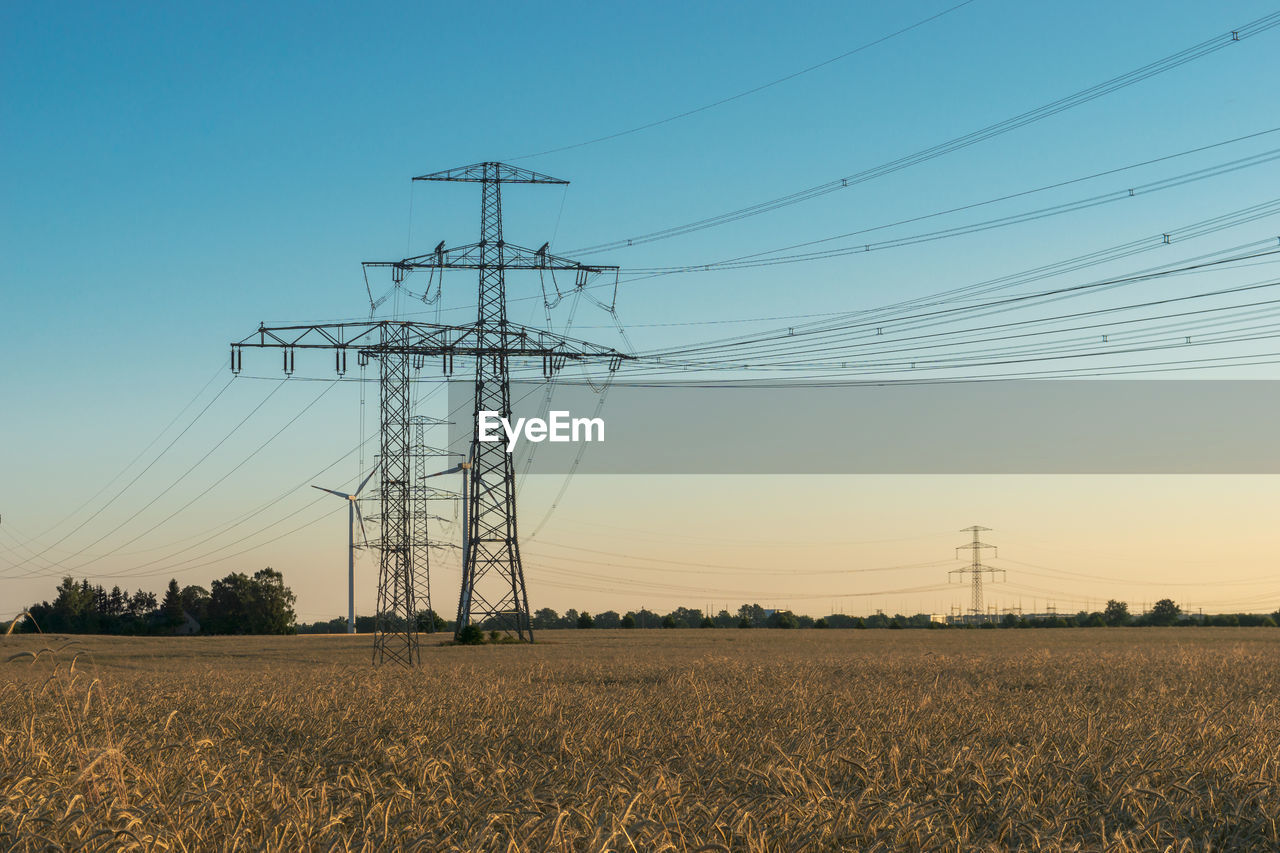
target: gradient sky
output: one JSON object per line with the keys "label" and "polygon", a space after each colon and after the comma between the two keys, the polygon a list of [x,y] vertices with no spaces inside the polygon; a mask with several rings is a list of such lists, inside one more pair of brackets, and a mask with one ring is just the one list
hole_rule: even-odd
{"label": "gradient sky", "polygon": [[[333,489],[354,484],[361,468],[351,450],[377,423],[354,382],[330,385],[329,359],[319,356],[282,387],[274,353],[247,353],[245,375],[228,385],[227,345],[267,321],[317,321],[368,316],[360,263],[475,240],[477,189],[409,183],[414,174],[571,145],[696,108],[806,68],[954,6],[950,3],[488,5],[483,14],[455,4],[117,4],[9,2],[0,7],[0,216],[3,442],[0,446],[0,617],[47,596],[62,572],[159,590],[171,575],[188,584],[269,564],[283,571],[305,620],[345,613],[345,509],[305,487],[313,479]],[[1277,477],[836,477],[578,477],[526,550],[531,605],[583,609],[763,604],[806,612],[939,611],[968,602],[964,589],[888,593],[944,583],[963,526],[988,525],[1009,582],[990,591],[995,604],[1076,609],[1120,596],[1138,605],[1167,595],[1207,610],[1274,610],[1280,603]],[[1232,29],[1274,10],[1264,3],[1022,3],[976,0],[904,35],[726,105],[602,143],[516,162],[572,181],[570,188],[515,187],[506,195],[508,240],[565,252],[730,210],[861,170],[1015,115]],[[1064,180],[1278,126],[1279,29],[1057,116],[896,174],[762,217],[590,260],[639,267],[704,262],[878,224]],[[784,267],[650,279],[622,289],[618,314],[639,349],[724,335],[717,322],[869,308],[1073,256],[1274,197],[1280,169],[1271,164],[1113,206],[901,250]],[[996,216],[1150,181],[1279,146],[1278,136],[998,208]],[[537,477],[521,493],[521,530],[531,535],[561,488],[561,478]],[[1177,251],[1191,254],[1276,235],[1280,225],[1267,219]],[[466,320],[475,278],[446,279],[443,317]],[[453,612],[458,570],[445,556],[435,575],[436,609]],[[584,307],[573,332],[615,345],[610,317]],[[371,610],[375,572],[363,558],[358,607]],[[512,302],[513,320],[540,323],[537,301]],[[390,303],[402,316],[435,317],[426,306]],[[537,282],[512,281],[511,298],[530,297]],[[219,390],[207,412],[157,457]],[[1278,377],[1274,366],[1232,375]],[[778,324],[738,322],[734,333]]]}

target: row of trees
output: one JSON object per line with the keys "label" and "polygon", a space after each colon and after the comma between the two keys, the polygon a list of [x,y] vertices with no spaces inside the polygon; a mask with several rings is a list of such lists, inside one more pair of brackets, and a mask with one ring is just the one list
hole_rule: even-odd
{"label": "row of trees", "polygon": [[[865,617],[834,614],[818,618],[797,614],[787,610],[769,610],[757,604],[745,604],[732,613],[724,609],[712,616],[700,610],[681,607],[662,615],[645,609],[623,613],[609,610],[594,614],[569,608],[562,614],[550,608],[535,610],[531,623],[535,630],[577,629],[728,628],[764,628],[783,629],[806,628],[935,629],[953,627],[1016,628],[1040,628],[1198,625],[1273,626],[1280,622],[1280,611],[1274,614],[1225,614],[1202,616],[1184,613],[1176,602],[1163,598],[1146,614],[1132,615],[1125,602],[1111,600],[1102,611],[1032,616],[1010,613],[976,619],[959,619],[949,624],[936,621],[930,614],[894,615],[879,613]],[[454,623],[443,619],[433,611],[425,611],[418,616],[418,630],[454,631]],[[338,618],[329,621],[297,626],[300,633],[345,633],[347,620]],[[358,633],[373,632],[375,625],[374,617],[364,616],[355,619]],[[479,628],[487,631],[491,626],[480,623]]]}
{"label": "row of trees", "polygon": [[[853,617],[829,617],[825,620],[794,614],[789,611],[767,610],[757,604],[741,606],[734,615],[725,610],[714,616],[705,616],[701,610],[681,607],[664,615],[645,609],[620,613],[610,610],[594,614],[570,608],[562,615],[550,607],[536,610],[531,621],[535,630],[600,628],[604,629],[745,627],[774,628],[827,627],[826,622],[835,619],[838,624],[832,627],[856,627]],[[453,632],[455,622],[444,619],[433,611],[423,611],[417,616],[418,630],[425,632],[431,630]],[[339,617],[330,620],[296,626],[299,633],[346,633],[347,619]],[[358,633],[373,632],[376,619],[372,616],[357,616],[354,624]],[[385,615],[386,624],[399,625],[399,621],[395,616]],[[495,626],[482,622],[478,627],[485,630]]]}
{"label": "row of trees", "polygon": [[[332,619],[310,623],[299,623],[296,627],[296,634],[334,634],[347,633],[347,619],[343,617],[336,617]],[[444,619],[433,610],[426,610],[418,613],[416,621],[417,630],[422,633],[437,632],[452,632],[454,623]],[[374,633],[378,619],[373,616],[355,616],[356,633]],[[400,630],[403,626],[403,619],[396,614],[383,614],[383,622],[386,627]]]}
{"label": "row of trees", "polygon": [[30,619],[23,619],[14,630],[51,633],[146,634],[198,633],[203,634],[286,634],[295,632],[294,593],[284,585],[282,574],[268,566],[250,576],[237,572],[213,581],[209,589],[196,585],[180,587],[175,578],[171,579],[161,601],[152,593],[141,589],[131,594],[116,586],[108,590],[85,579],[78,582],[70,577],[62,578],[52,602],[45,601],[27,608]]}

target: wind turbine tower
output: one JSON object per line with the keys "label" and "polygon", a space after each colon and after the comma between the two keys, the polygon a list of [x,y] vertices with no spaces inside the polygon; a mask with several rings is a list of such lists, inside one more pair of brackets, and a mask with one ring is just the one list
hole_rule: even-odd
{"label": "wind turbine tower", "polygon": [[356,520],[359,521],[363,544],[367,547],[368,542],[363,519],[358,502],[359,496],[377,469],[373,469],[361,483],[354,493],[349,494],[313,485],[312,487],[344,499],[348,502],[349,518],[348,528],[349,532],[348,567],[348,610],[347,631],[350,635],[355,633],[354,592],[354,560],[356,546],[354,536]]}

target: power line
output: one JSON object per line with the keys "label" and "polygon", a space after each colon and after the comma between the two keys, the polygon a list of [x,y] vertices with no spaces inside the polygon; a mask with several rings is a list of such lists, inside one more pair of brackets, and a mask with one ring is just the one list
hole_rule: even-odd
{"label": "power line", "polygon": [[[115,577],[148,576],[174,571],[181,573],[212,564],[253,550],[256,545],[213,560],[208,559],[219,552],[243,544],[253,538],[269,531],[322,501],[322,496],[276,520],[233,541],[206,552],[175,563],[170,562],[180,554],[204,544],[238,527],[278,504],[353,455],[375,437],[369,437],[328,465],[302,479],[299,483],[258,507],[250,510],[228,524],[221,525],[204,532],[211,534],[191,545],[162,557],[133,567],[128,571],[111,574],[93,573],[89,577]],[[139,573],[138,569],[151,566],[159,563],[167,563],[166,567],[155,572]],[[296,376],[288,379],[274,378],[272,382],[300,381]],[[460,404],[459,408],[450,413],[450,417],[455,415],[467,404]],[[318,521],[325,516],[319,516],[302,526],[304,527]],[[187,540],[180,540],[162,547],[171,547]],[[420,399],[430,399],[435,390]],[[263,544],[277,541],[282,537],[278,536]],[[180,567],[193,562],[199,562],[194,566]],[[443,386],[436,383],[437,392]],[[338,380],[325,380],[333,384]]]}
{"label": "power line", "polygon": [[[800,330],[777,330],[751,338],[742,338],[637,355],[636,367],[628,370],[627,375],[643,372],[648,365],[656,365],[667,371],[681,369],[714,370],[750,368],[749,358],[766,359],[797,351],[797,343],[829,353],[839,340],[846,340],[852,335],[864,335],[855,345],[868,346],[885,339],[883,331],[887,326],[910,330],[933,325],[943,319],[949,322],[966,317],[981,317],[1031,305],[1153,280],[1177,274],[1223,266],[1241,261],[1280,254],[1280,250],[1270,249],[1224,258],[1061,287],[1029,294],[1021,294],[948,308],[939,308],[891,318],[874,318],[833,326],[815,326]],[[1123,307],[1146,307],[1169,302],[1172,298],[1117,308],[1099,309],[1053,316],[1051,320],[1070,319]],[[971,333],[971,328],[929,334],[924,337]],[[756,361],[755,366],[772,366],[765,361]],[[1044,322],[1047,318],[1037,318],[1027,322]]]}
{"label": "power line", "polygon": [[857,185],[965,148],[1063,112],[1201,58],[1280,25],[1280,12],[1274,12],[1143,66],[994,124],[922,150],[852,174],[728,212],[630,237],[572,250],[573,254],[584,255],[627,248],[719,226],[806,201]]}
{"label": "power line", "polygon": [[204,385],[142,449],[95,493],[66,515],[40,533],[29,539],[34,542],[47,535],[73,517],[98,498],[143,457],[178,421],[195,403],[222,373],[224,367],[219,367]]}
{"label": "power line", "polygon": [[[117,525],[63,560],[73,559],[125,527],[183,481],[192,472],[228,440],[283,387],[285,382],[277,386],[195,463],[187,469],[141,508]],[[65,570],[63,563],[53,563],[40,573],[48,574],[48,568],[57,567],[60,571]],[[129,542],[99,556],[99,558],[111,555],[129,543]]]}
{"label": "power line", "polygon": [[[593,559],[578,559],[555,555],[540,555],[545,559],[554,559],[626,568],[641,568],[663,571],[687,572],[689,568],[695,568],[709,574],[756,574],[775,575],[782,574],[833,575],[891,571],[936,567],[949,561],[931,561],[918,563],[871,567],[848,567],[828,569],[777,569],[729,564],[632,556],[628,554],[544,541],[537,544],[541,547],[553,547],[578,552],[644,562],[645,566],[630,566],[613,562],[604,562]],[[659,566],[670,566],[676,568],[668,569],[655,568]]]}
{"label": "power line", "polygon": [[[631,284],[661,276],[716,271],[735,268],[719,266],[803,247],[870,233],[1001,202],[1143,167],[1266,136],[1280,131],[1277,127],[1203,145],[1139,162],[998,197],[864,228],[855,231],[730,258],[722,261],[697,263],[663,267],[630,267],[625,270],[636,275],[619,280],[618,284]],[[754,322],[755,318],[699,321],[683,321],[649,324],[634,324],[640,327],[695,325],[715,325]],[[838,316],[846,312],[821,312],[812,314],[801,314],[758,319],[763,320],[805,319],[813,317]],[[432,311],[404,312],[404,317],[417,316],[429,313],[435,314],[438,322],[441,309],[440,300],[436,297]],[[795,260],[764,261],[753,266],[766,266],[819,259],[803,257]],[[613,287],[612,282],[575,288],[575,294],[604,287]],[[542,296],[515,297],[508,301],[512,303],[541,299],[546,302],[545,291]],[[1142,187],[1124,187],[1116,192],[1126,198],[1131,190],[1137,196]],[[849,250],[842,250],[843,255],[865,254],[866,243],[861,248],[856,246]],[[462,305],[446,310],[453,311],[475,310],[476,305]],[[1240,161],[1233,161],[1212,168],[1227,169],[1237,165]],[[364,318],[338,318],[331,322],[355,321]],[[1055,209],[1046,208],[1021,215],[1028,216]],[[924,242],[930,235],[918,235],[915,239]],[[871,244],[871,251],[877,251],[881,244]],[[983,230],[1002,226],[989,223]],[[413,269],[405,271],[406,277],[415,274]],[[583,328],[614,328],[610,325],[598,327],[589,326]],[[1174,181],[1179,179],[1171,178],[1164,181]],[[939,235],[931,239],[943,239]]]}
{"label": "power line", "polygon": [[[33,559],[44,559],[44,554],[66,540],[96,518],[108,508],[154,466],[203,416],[232,384],[233,376],[183,429],[167,444],[163,450],[121,489],[115,493],[107,502],[73,529],[36,555]],[[106,537],[101,537],[89,545],[69,555],[66,559],[74,558]]]}
{"label": "power line", "polygon": [[[203,489],[184,504],[171,512],[171,513],[104,556],[108,556],[137,541],[172,520],[229,478],[265,449],[304,415],[334,388],[337,382],[331,382],[309,403],[299,411],[265,441],[235,465],[225,472],[209,486]],[[157,559],[143,565],[153,565]],[[73,569],[77,572],[84,564]]]}
{"label": "power line", "polygon": [[[1224,343],[1232,340],[1212,337],[1228,332],[1208,332],[1212,327],[1271,315],[1256,309],[1277,305],[1280,300],[1268,299],[1199,309],[1061,328],[1044,329],[958,341],[953,340],[868,351],[856,351],[857,342],[846,344],[844,351],[821,347],[773,353],[770,361],[757,365],[773,370],[829,368],[847,370],[855,366],[844,367],[851,360],[861,372],[878,368],[902,368],[905,363],[915,363],[918,369],[1011,353],[1036,355],[1071,352],[1080,357],[1100,354],[1118,354],[1131,351],[1114,346],[1102,347],[1106,343],[1136,343],[1145,338],[1175,329],[1195,329],[1196,344]],[[996,329],[1062,321],[1077,318],[1125,312],[1179,302],[1276,287],[1280,278],[1240,287],[1164,299],[994,325]],[[1098,329],[1106,329],[1170,318],[1181,318],[1180,322],[1122,333],[1112,333],[1047,343],[1036,341],[1022,344],[935,355],[925,352],[936,348],[968,346]],[[819,362],[781,360],[782,356],[795,358],[816,350],[831,360]],[[1239,312],[1209,325],[1191,319],[1225,311]],[[1254,325],[1227,330],[1234,333],[1268,330],[1272,325]],[[975,333],[974,328],[928,334],[922,338]],[[876,356],[897,355],[894,359],[876,361]],[[903,341],[919,341],[920,336]],[[1119,340],[1110,342],[1112,335]]]}
{"label": "power line", "polygon": [[1031,222],[1149,195],[1273,162],[1280,158],[1280,148],[1267,151],[1174,176],[1036,209],[934,231],[808,253],[785,255],[779,253],[849,238],[995,203],[1097,177],[1079,179],[890,223],[718,261],[659,267],[629,267],[626,272],[637,274],[620,280],[625,284],[653,277],[688,273],[746,269],[831,259],[912,246]]}
{"label": "power line", "polygon": [[964,1],[910,25],[823,61],[738,93],[701,106],[624,130],[578,142],[529,154],[506,158],[510,162],[529,159],[584,147],[630,135],[686,118],[747,97],[815,71],[900,36],[972,3],[975,0]]}
{"label": "power line", "polygon": [[[698,594],[764,600],[785,598],[799,600],[886,596],[940,591],[948,588],[948,584],[933,584],[872,591],[827,591],[812,594],[800,593],[790,590],[784,592],[772,591],[751,591],[734,588],[720,588],[679,585],[641,579],[621,578],[614,574],[606,575],[532,563],[531,567],[540,572],[560,575],[572,579],[600,581],[600,586],[575,585],[581,590],[595,592],[616,592],[619,586],[629,587],[635,590],[685,595]],[[561,582],[561,586],[575,586]],[[547,583],[545,579],[539,582]]]}

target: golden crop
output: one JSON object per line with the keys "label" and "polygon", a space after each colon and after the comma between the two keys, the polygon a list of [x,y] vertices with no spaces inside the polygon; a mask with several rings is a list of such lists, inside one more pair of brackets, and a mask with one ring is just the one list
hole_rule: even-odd
{"label": "golden crop", "polygon": [[0,648],[0,850],[616,850],[620,851],[945,850],[1280,850],[1280,631],[1265,629],[1148,629],[953,631],[731,631],[545,631],[536,646],[424,647],[421,670],[370,669],[368,637],[201,638],[9,637]]}

